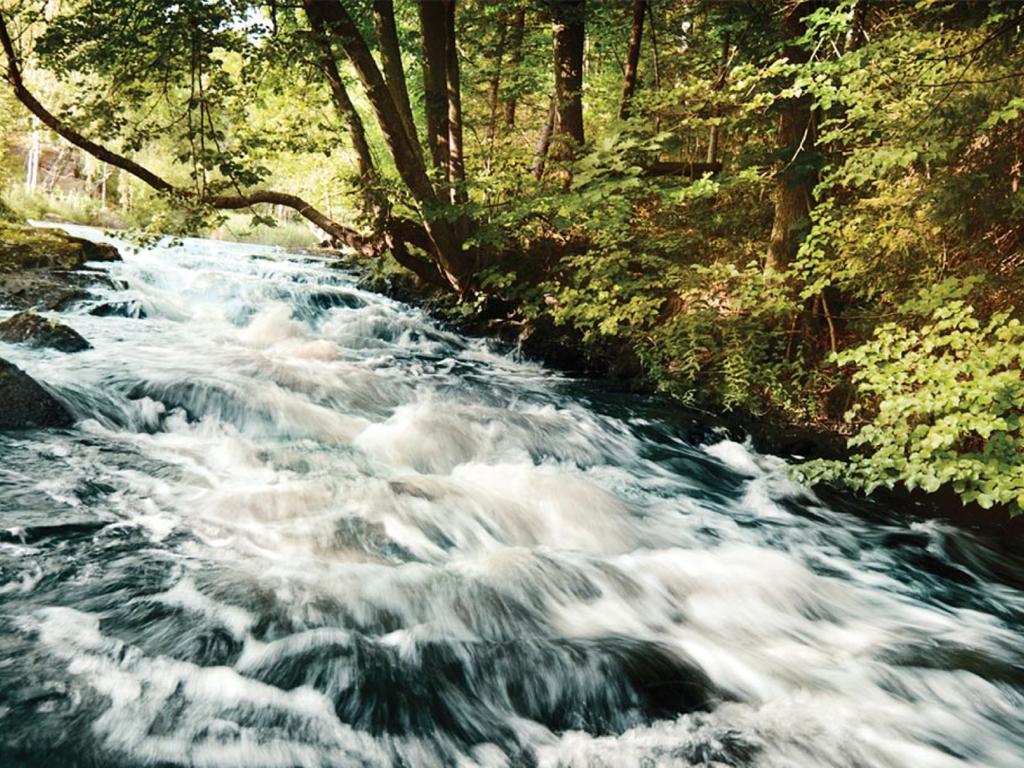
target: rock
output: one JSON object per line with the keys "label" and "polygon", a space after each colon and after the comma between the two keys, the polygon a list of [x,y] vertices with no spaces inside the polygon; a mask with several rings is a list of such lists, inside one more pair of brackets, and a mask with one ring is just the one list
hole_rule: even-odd
{"label": "rock", "polygon": [[54,309],[74,298],[90,283],[96,281],[96,276],[80,271],[87,262],[116,260],[120,258],[116,248],[71,236],[57,229],[28,227],[0,221],[0,305],[18,309],[39,308]]}
{"label": "rock", "polygon": [[89,310],[89,314],[95,316],[106,317],[113,316],[131,319],[145,319],[147,316],[140,302],[134,300],[130,301],[108,302],[97,304]]}
{"label": "rock", "polygon": [[0,358],[0,429],[7,430],[70,426],[74,420],[69,411],[37,382],[16,366]]}
{"label": "rock", "polygon": [[92,348],[88,341],[70,327],[30,312],[21,312],[0,323],[0,340],[12,343],[22,343],[36,347],[47,347],[70,353],[81,351]]}

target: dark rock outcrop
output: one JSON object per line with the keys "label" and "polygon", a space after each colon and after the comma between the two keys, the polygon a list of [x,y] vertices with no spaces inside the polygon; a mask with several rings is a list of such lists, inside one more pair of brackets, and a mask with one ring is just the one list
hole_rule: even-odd
{"label": "dark rock outcrop", "polygon": [[83,351],[91,348],[91,344],[76,331],[69,327],[53,320],[49,320],[31,312],[21,312],[0,323],[0,341],[15,343],[23,343],[29,346],[50,348],[69,353]]}
{"label": "dark rock outcrop", "polygon": [[37,382],[16,366],[0,358],[0,430],[11,430],[70,426],[74,420],[69,411]]}

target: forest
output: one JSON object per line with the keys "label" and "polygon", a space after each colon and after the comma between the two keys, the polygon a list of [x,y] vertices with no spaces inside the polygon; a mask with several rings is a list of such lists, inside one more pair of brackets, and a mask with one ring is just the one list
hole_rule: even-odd
{"label": "forest", "polygon": [[1024,0],[0,0],[0,768],[1022,768],[1024,731]]}
{"label": "forest", "polygon": [[695,409],[812,428],[850,440],[846,455],[810,461],[797,470],[808,481],[950,493],[969,506],[1014,516],[1024,509],[1022,265],[1024,258],[1024,196],[1020,186],[1024,145],[1024,5],[1010,1],[737,0],[493,2],[166,0],[7,1],[0,20],[7,86],[2,96],[8,206],[13,216],[56,214],[75,221],[161,234],[274,231],[341,249],[379,279],[429,304],[439,316],[501,336],[554,361],[668,395]]}

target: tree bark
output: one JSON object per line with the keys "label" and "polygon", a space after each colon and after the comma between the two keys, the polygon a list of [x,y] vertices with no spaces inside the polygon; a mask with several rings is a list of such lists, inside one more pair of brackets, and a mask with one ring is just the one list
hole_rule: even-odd
{"label": "tree bark", "polygon": [[374,164],[362,121],[344,86],[322,19],[310,19],[314,40],[319,50],[320,66],[327,79],[335,107],[347,128],[357,157],[359,181],[364,188],[374,180],[375,174]]}
{"label": "tree bark", "polygon": [[535,178],[539,180],[543,177],[557,113],[557,98],[553,95],[550,99],[546,120],[536,144],[531,171]]}
{"label": "tree bark", "polygon": [[655,90],[660,90],[661,81],[660,80],[660,60],[653,4],[648,6],[648,21],[650,28],[651,47],[653,58],[653,66],[654,84]]}
{"label": "tree bark", "polygon": [[[526,10],[523,5],[517,9],[512,26],[510,40],[510,59],[509,64],[511,72],[514,76],[522,62],[522,50],[525,28],[525,18]],[[514,91],[506,98],[504,106],[504,123],[509,128],[513,128],[515,124],[517,101],[517,96]]]}
{"label": "tree bark", "polygon": [[7,59],[6,77],[17,99],[45,125],[70,143],[96,158],[136,177],[155,190],[183,200],[190,200],[217,209],[241,209],[264,203],[284,206],[292,209],[342,243],[364,254],[376,254],[377,250],[372,242],[354,230],[337,223],[297,196],[268,190],[258,190],[236,195],[199,195],[195,191],[177,188],[165,179],[132,160],[88,139],[45,108],[25,86],[14,47],[4,17],[0,13],[0,43]]}
{"label": "tree bark", "polygon": [[551,153],[555,159],[572,159],[576,148],[584,143],[583,107],[582,103],[583,65],[585,34],[584,18],[585,0],[556,0],[551,6],[553,15],[556,110],[555,134],[558,140]]}
{"label": "tree bark", "polygon": [[450,158],[448,111],[448,93],[446,69],[447,59],[447,3],[442,0],[419,0],[418,5],[421,25],[422,61],[425,112],[427,128],[427,141],[434,167],[447,178]]}
{"label": "tree bark", "polygon": [[[814,146],[813,124],[811,115],[812,101],[808,94],[785,100],[781,106],[777,142],[782,159],[776,170],[775,206],[770,242],[766,260],[766,268],[781,271],[785,270],[796,254],[802,234],[796,230],[809,216],[816,174],[808,165]],[[817,7],[817,0],[801,0],[792,4],[786,9],[783,19],[784,55],[791,64],[802,64],[809,60],[808,52],[794,42],[806,33],[805,17]]]}
{"label": "tree bark", "polygon": [[392,0],[373,0],[373,12],[384,78],[388,88],[399,112],[411,141],[418,142],[415,124],[413,117],[397,33]]}
{"label": "tree bark", "polygon": [[844,50],[849,51],[856,50],[863,46],[866,40],[865,31],[865,26],[867,19],[867,10],[868,0],[856,0],[852,11],[850,25],[847,32],[844,43]]}
{"label": "tree bark", "polygon": [[344,5],[337,0],[302,0],[306,15],[321,16],[328,30],[336,36],[359,77],[391,153],[396,169],[418,207],[433,248],[432,256],[448,282],[463,295],[471,291],[473,278],[470,260],[464,251],[452,223],[437,214],[442,202],[436,193],[428,175],[420,147],[408,134],[404,127],[399,109],[370,50]]}
{"label": "tree bark", "polygon": [[[445,67],[447,98],[447,120],[449,132],[449,149],[448,178],[450,185],[451,203],[458,204],[466,202],[462,109],[461,100],[460,71],[456,41],[456,29],[455,22],[456,0],[443,0],[445,8],[446,33],[445,42]],[[465,225],[462,221],[459,228]]]}
{"label": "tree bark", "polygon": [[488,95],[488,107],[489,113],[487,134],[488,144],[492,149],[497,131],[499,98],[501,78],[507,35],[507,30],[505,25],[499,17],[498,39],[495,46],[492,64],[494,68],[489,82]]}
{"label": "tree bark", "polygon": [[649,0],[634,0],[631,32],[628,45],[623,87],[619,116],[619,120],[628,120],[631,110],[631,102],[636,86],[640,57],[643,28]]}
{"label": "tree bark", "polygon": [[[723,36],[723,42],[721,54],[719,74],[715,82],[712,86],[713,91],[721,90],[726,81],[730,52],[730,38],[727,30]],[[706,160],[710,164],[716,164],[720,140],[720,126],[716,123],[710,126],[708,148]],[[721,109],[716,107],[714,114],[717,119],[721,114]]]}

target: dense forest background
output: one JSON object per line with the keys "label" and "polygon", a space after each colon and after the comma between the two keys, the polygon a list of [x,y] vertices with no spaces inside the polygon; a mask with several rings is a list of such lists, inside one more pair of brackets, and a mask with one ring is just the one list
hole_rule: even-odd
{"label": "dense forest background", "polygon": [[849,434],[854,453],[848,461],[814,461],[801,469],[807,479],[956,493],[963,502],[1017,513],[1024,507],[1022,283],[1024,200],[1020,185],[1024,147],[1024,3],[962,0],[519,1],[201,0],[5,0],[0,24],[8,86],[2,94],[3,179],[10,216],[46,216],[157,233],[227,235],[300,246],[324,240],[346,248],[382,277],[408,282],[447,316],[487,324],[524,342],[553,339],[613,375],[643,382],[697,408],[760,415]]}

